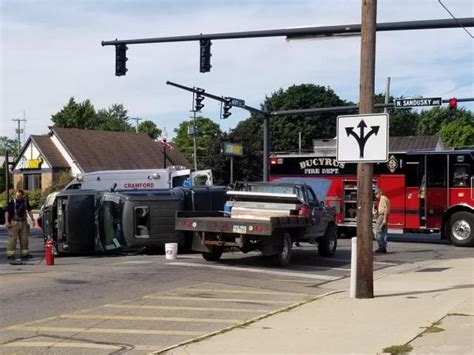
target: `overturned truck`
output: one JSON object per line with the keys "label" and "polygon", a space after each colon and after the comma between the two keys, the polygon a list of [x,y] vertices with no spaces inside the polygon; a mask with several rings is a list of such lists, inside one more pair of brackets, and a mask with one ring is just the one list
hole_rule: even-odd
{"label": "overturned truck", "polygon": [[42,218],[43,237],[53,239],[58,253],[62,254],[71,253],[97,253],[121,250],[135,250],[141,248],[161,248],[165,243],[174,242],[185,248],[189,247],[185,237],[185,233],[175,231],[175,215],[177,211],[217,211],[223,209],[225,202],[225,187],[201,186],[189,188],[178,188],[148,191],[133,191],[111,192],[88,190],[65,190],[56,195],[54,199],[46,203]]}

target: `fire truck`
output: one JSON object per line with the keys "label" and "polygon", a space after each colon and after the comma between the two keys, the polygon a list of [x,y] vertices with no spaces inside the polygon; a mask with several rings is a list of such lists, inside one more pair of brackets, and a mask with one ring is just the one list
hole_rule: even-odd
{"label": "fire truck", "polygon": [[[380,187],[391,203],[391,211],[388,221],[388,233],[423,232],[440,232],[442,239],[447,239],[456,246],[474,246],[474,183],[473,170],[474,150],[425,151],[390,152],[388,162],[374,164],[373,188]],[[356,228],[357,206],[357,164],[349,164],[339,163],[334,156],[326,155],[313,154],[279,154],[270,156],[270,180],[286,177],[321,177],[333,181],[325,203],[335,208],[338,228],[344,235],[354,235]]]}

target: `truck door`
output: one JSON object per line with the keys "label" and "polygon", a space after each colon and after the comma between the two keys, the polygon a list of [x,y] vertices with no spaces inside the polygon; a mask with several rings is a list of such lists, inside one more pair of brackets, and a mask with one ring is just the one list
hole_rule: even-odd
{"label": "truck door", "polygon": [[448,201],[447,186],[447,155],[437,155],[427,155],[426,159],[426,227],[429,229],[436,229],[441,227],[443,213],[447,208]]}
{"label": "truck door", "polygon": [[212,186],[213,184],[213,178],[212,171],[210,170],[199,170],[201,171],[196,171],[191,173],[191,180],[192,186]]}
{"label": "truck door", "polygon": [[307,233],[311,235],[319,236],[324,235],[325,230],[327,223],[325,220],[326,217],[324,213],[324,208],[318,200],[315,194],[311,188],[307,188],[306,191],[308,204],[309,204],[314,222],[313,226],[308,229]]}

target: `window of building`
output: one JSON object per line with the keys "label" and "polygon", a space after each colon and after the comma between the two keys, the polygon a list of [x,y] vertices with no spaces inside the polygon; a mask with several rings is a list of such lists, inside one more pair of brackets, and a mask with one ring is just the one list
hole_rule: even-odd
{"label": "window of building", "polygon": [[41,174],[24,174],[23,177],[23,189],[32,191],[33,190],[41,189]]}

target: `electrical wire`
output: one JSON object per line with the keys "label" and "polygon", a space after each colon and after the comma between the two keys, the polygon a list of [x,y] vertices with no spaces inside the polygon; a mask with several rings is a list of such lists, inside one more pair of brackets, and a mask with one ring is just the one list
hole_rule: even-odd
{"label": "electrical wire", "polygon": [[471,38],[474,38],[474,37],[459,21],[451,12],[441,1],[442,0],[438,0],[438,1],[440,4],[451,16],[458,24],[461,28],[462,27]]}

